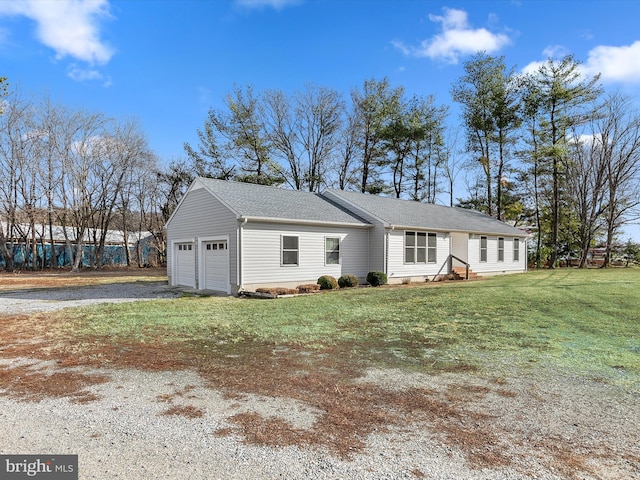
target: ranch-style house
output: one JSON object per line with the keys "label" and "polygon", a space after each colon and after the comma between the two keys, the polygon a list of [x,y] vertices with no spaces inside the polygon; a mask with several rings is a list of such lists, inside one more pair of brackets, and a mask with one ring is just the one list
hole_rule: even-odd
{"label": "ranch-style house", "polygon": [[340,276],[346,274],[356,275],[363,281],[369,271],[381,271],[387,274],[390,283],[424,280],[462,268],[481,275],[524,272],[527,264],[526,240],[527,233],[481,213],[465,209],[331,189],[315,193],[198,177],[191,185],[167,223],[167,269],[170,284],[234,294],[270,286],[291,287],[314,282],[322,275]]}

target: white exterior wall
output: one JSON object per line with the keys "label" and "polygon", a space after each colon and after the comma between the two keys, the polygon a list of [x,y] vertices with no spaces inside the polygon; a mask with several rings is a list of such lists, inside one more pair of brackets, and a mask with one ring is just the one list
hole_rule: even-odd
{"label": "white exterior wall", "polygon": [[[394,283],[393,279],[412,278],[419,277],[423,278],[432,275],[436,275],[446,261],[450,251],[450,238],[448,234],[432,232],[436,234],[436,253],[437,261],[434,263],[413,263],[409,264],[405,263],[405,230],[394,230],[389,232],[388,239],[388,278],[390,283]],[[441,273],[444,274],[448,273],[446,265]]]}
{"label": "white exterior wall", "polygon": [[[250,221],[242,227],[242,287],[247,290],[254,290],[259,287],[278,286],[293,288],[300,284],[313,283],[322,275],[331,275],[337,279],[343,274],[352,274],[364,279],[368,271],[369,247],[368,249],[369,229],[332,226],[310,226],[264,223]],[[281,238],[283,236],[297,236],[299,240],[299,248],[298,265],[281,265]],[[325,241],[327,237],[340,237],[340,265],[325,265]]]}
{"label": "white exterior wall", "polygon": [[194,274],[196,281],[196,288],[200,288],[199,283],[200,245],[203,240],[223,239],[229,241],[229,266],[230,272],[229,277],[233,292],[236,281],[237,264],[235,258],[237,244],[236,237],[238,223],[234,214],[203,188],[196,188],[188,192],[171,219],[167,226],[167,271],[170,286],[174,284],[173,274],[174,262],[173,256],[175,243],[189,241],[193,242],[196,257]]}
{"label": "white exterior wall", "polygon": [[480,274],[520,272],[526,271],[526,261],[527,257],[526,244],[526,239],[520,237],[520,258],[518,262],[513,261],[513,237],[504,237],[504,261],[498,261],[498,236],[494,235],[486,235],[487,239],[487,262],[480,262],[480,241],[481,235],[470,235],[469,244],[469,262],[471,270]]}
{"label": "white exterior wall", "polygon": [[325,192],[326,197],[331,199],[331,200],[345,209],[354,212],[361,218],[374,226],[369,230],[368,249],[369,253],[368,266],[368,270],[365,274],[371,271],[385,271],[385,241],[386,229],[379,219],[365,212],[358,208],[354,208],[351,204],[339,197],[332,195],[331,192]]}

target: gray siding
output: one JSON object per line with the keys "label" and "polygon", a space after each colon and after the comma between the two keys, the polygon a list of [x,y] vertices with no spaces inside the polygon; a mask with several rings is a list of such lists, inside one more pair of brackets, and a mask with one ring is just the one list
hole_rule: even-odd
{"label": "gray siding", "polygon": [[385,251],[386,245],[385,236],[387,230],[384,225],[378,218],[357,207],[338,195],[334,195],[330,190],[323,194],[335,203],[348,210],[356,212],[360,218],[374,226],[368,230],[368,249],[369,255],[367,268],[367,272],[372,271],[385,271]]}
{"label": "gray siding", "polygon": [[199,262],[198,239],[228,236],[229,242],[229,255],[230,281],[232,286],[237,283],[237,264],[236,260],[237,240],[237,229],[238,223],[234,214],[203,188],[196,188],[188,192],[167,225],[167,271],[170,285],[172,282],[173,253],[172,242],[188,239],[195,239],[194,248],[196,252],[196,270],[194,274],[197,282],[199,275],[198,268]]}
{"label": "gray siding", "polygon": [[[368,229],[333,226],[309,226],[253,222],[249,221],[242,229],[243,249],[243,262],[242,281],[243,287],[250,290],[260,286],[276,285],[293,287],[303,283],[315,283],[321,275],[330,275],[338,278],[344,274],[353,274],[362,278],[366,277],[368,261]],[[281,265],[281,235],[295,236],[299,237],[299,262],[298,266],[288,265]],[[340,237],[340,265],[325,265],[325,237]]]}
{"label": "gray siding", "polygon": [[522,272],[526,270],[526,242],[520,239],[520,258],[517,262],[513,260],[513,237],[504,237],[504,261],[498,261],[498,236],[487,235],[487,262],[480,262],[480,241],[481,235],[471,235],[469,241],[469,258],[468,262],[472,270],[477,273],[482,274],[516,272]]}
{"label": "gray siding", "polygon": [[[405,245],[404,230],[395,230],[389,234],[389,239],[388,276],[390,281],[395,278],[427,276],[437,274],[447,260],[450,251],[449,236],[442,233],[437,233],[436,238],[436,254],[437,258],[435,263],[423,263],[407,264],[404,257]],[[448,273],[446,266],[441,273]]]}

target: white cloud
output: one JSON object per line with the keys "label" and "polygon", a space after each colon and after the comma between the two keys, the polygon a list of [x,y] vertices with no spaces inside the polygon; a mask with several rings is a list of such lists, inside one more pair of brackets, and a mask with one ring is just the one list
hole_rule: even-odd
{"label": "white cloud", "polygon": [[570,54],[570,53],[564,46],[560,45],[552,45],[547,47],[543,50],[542,54],[545,60],[533,61],[528,64],[520,71],[524,74],[534,74],[550,59],[558,60]]}
{"label": "white cloud", "polygon": [[112,85],[112,81],[110,77],[106,77],[99,71],[95,69],[91,68],[82,68],[74,64],[73,64],[68,67],[67,71],[67,75],[72,79],[79,82],[88,81],[103,81],[103,86],[108,87]]}
{"label": "white cloud", "polygon": [[53,49],[56,53],[56,59],[61,59],[68,56],[93,65],[97,64],[102,65],[107,63],[114,53],[112,49],[100,39],[100,21],[106,18],[111,18],[108,0],[62,0],[50,1],[28,0],[0,1],[0,16],[25,16],[36,22],[36,35],[43,44]]}
{"label": "white cloud", "polygon": [[591,75],[602,74],[602,81],[630,83],[636,83],[640,82],[640,41],[637,41],[630,45],[617,47],[611,46],[599,46],[593,49],[589,52],[587,61],[584,65],[585,72]]}
{"label": "white cloud", "polygon": [[270,7],[276,10],[280,10],[285,7],[294,6],[302,3],[302,0],[235,0],[235,4],[238,6],[249,9],[257,9],[266,7]]}
{"label": "white cloud", "polygon": [[[442,24],[442,32],[429,39],[422,41],[419,47],[406,46],[401,42],[393,42],[393,45],[406,55],[443,60],[453,64],[457,63],[460,57],[480,51],[491,53],[497,51],[512,42],[506,34],[494,33],[484,28],[471,28],[468,22],[467,12],[463,10],[444,8],[444,16],[429,15],[430,21]],[[491,17],[491,21],[495,21],[495,17]]]}
{"label": "white cloud", "polygon": [[[588,52],[587,61],[581,65],[581,71],[584,75],[593,76],[600,74],[602,82],[640,83],[640,41],[637,41],[627,46],[597,46]],[[548,59],[559,59],[570,53],[565,48],[558,46],[545,48],[543,55]],[[522,73],[535,73],[547,60],[531,62],[522,69]]]}

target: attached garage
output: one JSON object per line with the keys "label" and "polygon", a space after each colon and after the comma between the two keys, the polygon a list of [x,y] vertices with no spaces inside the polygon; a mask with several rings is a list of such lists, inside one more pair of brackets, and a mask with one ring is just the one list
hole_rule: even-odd
{"label": "attached garage", "polygon": [[201,261],[201,266],[200,289],[219,291],[230,293],[229,264],[229,249],[227,240],[210,240],[201,242],[201,251],[200,255]]}
{"label": "attached garage", "polygon": [[479,212],[340,190],[327,190],[320,194],[253,184],[197,177],[167,222],[167,273],[170,284],[231,294],[266,286],[291,287],[314,282],[321,276],[351,274],[364,279],[369,271],[378,270],[386,272],[391,284],[415,277],[426,278],[454,265],[448,258],[453,255],[470,268],[483,273],[513,273],[526,271],[526,250],[522,253],[528,234]]}
{"label": "attached garage", "polygon": [[195,274],[195,252],[192,242],[182,242],[174,244],[175,272],[175,284],[183,286],[196,287]]}

